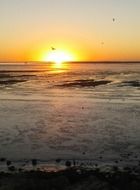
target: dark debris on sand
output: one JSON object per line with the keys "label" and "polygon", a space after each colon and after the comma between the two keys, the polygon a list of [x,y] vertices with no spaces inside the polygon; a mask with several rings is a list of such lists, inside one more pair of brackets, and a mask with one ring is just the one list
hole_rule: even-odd
{"label": "dark debris on sand", "polygon": [[88,190],[139,190],[140,188],[140,176],[132,174],[128,171],[123,171],[123,172],[116,170],[113,171],[115,172],[102,172],[99,170],[88,170],[77,168],[70,168],[68,169],[63,171],[55,172],[42,172],[38,171],[22,172],[10,174],[6,173],[0,173],[0,190],[34,190]]}
{"label": "dark debris on sand", "polygon": [[8,80],[0,81],[0,85],[10,85],[23,82],[26,82],[28,80],[16,79],[10,79]]}
{"label": "dark debris on sand", "polygon": [[121,86],[129,86],[136,87],[140,87],[140,81],[136,81],[138,80],[134,81],[126,81],[122,82]]}
{"label": "dark debris on sand", "polygon": [[88,79],[90,80],[76,80],[72,82],[66,83],[59,85],[56,86],[63,87],[95,87],[101,85],[105,85],[112,82],[113,81],[107,80],[100,80],[96,81],[92,79]]}

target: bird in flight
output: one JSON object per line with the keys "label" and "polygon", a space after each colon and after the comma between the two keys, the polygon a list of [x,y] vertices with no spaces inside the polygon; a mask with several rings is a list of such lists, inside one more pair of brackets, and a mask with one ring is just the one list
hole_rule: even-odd
{"label": "bird in flight", "polygon": [[112,19],[114,23],[115,19],[115,18]]}
{"label": "bird in flight", "polygon": [[51,48],[54,52],[56,49],[57,48],[51,47]]}

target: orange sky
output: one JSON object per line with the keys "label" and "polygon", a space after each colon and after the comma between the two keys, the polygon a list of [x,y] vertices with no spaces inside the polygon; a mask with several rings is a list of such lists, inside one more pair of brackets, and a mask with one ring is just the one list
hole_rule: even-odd
{"label": "orange sky", "polygon": [[[69,1],[63,0],[26,0],[22,1],[16,0],[2,0],[0,3],[0,20],[1,24],[0,47],[0,61],[43,61],[43,55],[50,52],[52,46],[61,51],[66,51],[73,56],[73,61],[100,61],[107,60],[111,61],[116,60],[123,60],[127,61],[134,60],[140,60],[140,21],[139,23],[140,13],[139,9],[140,5],[140,0],[93,0],[73,0]],[[112,21],[114,17],[116,21]]]}

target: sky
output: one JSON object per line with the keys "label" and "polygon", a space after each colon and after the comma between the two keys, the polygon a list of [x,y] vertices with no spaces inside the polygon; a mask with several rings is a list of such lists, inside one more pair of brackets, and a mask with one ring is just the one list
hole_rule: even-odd
{"label": "sky", "polygon": [[140,60],[140,0],[0,0],[0,61],[42,61],[42,57],[50,51],[52,46],[62,51],[66,51],[72,54],[74,61],[115,61],[120,60],[125,61],[136,60],[134,61]]}

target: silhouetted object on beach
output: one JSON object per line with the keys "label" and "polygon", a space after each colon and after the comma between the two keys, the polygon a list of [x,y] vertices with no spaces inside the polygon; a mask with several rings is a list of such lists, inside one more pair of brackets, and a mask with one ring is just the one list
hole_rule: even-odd
{"label": "silhouetted object on beach", "polygon": [[118,171],[118,167],[117,166],[113,166],[113,169],[116,173]]}
{"label": "silhouetted object on beach", "polygon": [[61,162],[61,159],[58,158],[57,160],[56,158],[56,162],[59,163]]}
{"label": "silhouetted object on beach", "polygon": [[83,167],[84,165],[84,163],[80,163],[80,167]]}
{"label": "silhouetted object on beach", "polygon": [[71,167],[71,162],[70,161],[66,161],[65,164],[66,167]]}
{"label": "silhouetted object on beach", "polygon": [[36,159],[32,159],[32,165],[33,167],[37,165],[37,160]]}
{"label": "silhouetted object on beach", "polygon": [[8,165],[6,166],[10,166],[11,165],[11,161],[9,160],[7,160],[6,164]]}
{"label": "silhouetted object on beach", "polygon": [[3,158],[0,158],[1,163],[2,162],[6,161],[6,158],[2,157]]}
{"label": "silhouetted object on beach", "polygon": [[19,173],[20,172],[24,170],[21,168],[18,169]]}
{"label": "silhouetted object on beach", "polygon": [[10,171],[15,171],[16,170],[15,166],[9,166],[8,169]]}
{"label": "silhouetted object on beach", "polygon": [[76,166],[76,163],[74,159],[73,162],[73,166]]}
{"label": "silhouetted object on beach", "polygon": [[131,168],[127,166],[123,168],[125,170],[123,171],[131,172]]}

